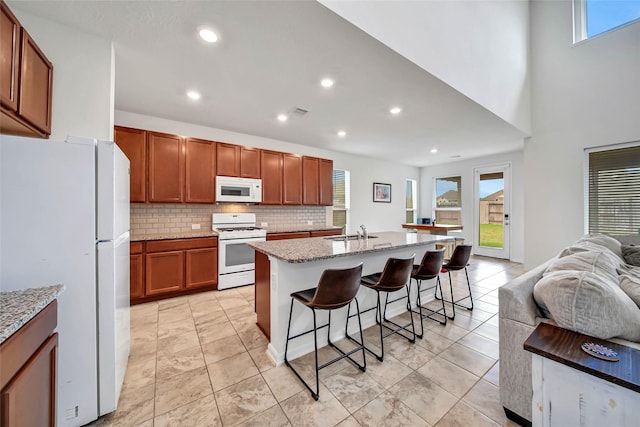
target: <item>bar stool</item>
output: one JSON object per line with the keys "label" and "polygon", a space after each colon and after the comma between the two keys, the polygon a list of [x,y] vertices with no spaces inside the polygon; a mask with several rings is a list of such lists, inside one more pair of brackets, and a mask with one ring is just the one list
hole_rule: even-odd
{"label": "bar stool", "polygon": [[[358,291],[362,272],[362,262],[355,267],[346,269],[328,269],[323,272],[317,287],[297,292],[291,294],[291,304],[285,349],[285,363],[303,383],[310,392],[312,397],[317,401],[319,397],[319,370],[332,364],[344,358],[348,358],[353,363],[362,371],[366,371],[365,349],[363,345],[346,353],[331,342],[330,334],[331,316],[331,311],[348,305],[348,310]],[[305,335],[314,332],[315,358],[316,390],[314,391],[290,363],[287,357],[287,353],[289,341]],[[290,337],[291,323],[294,299],[298,301],[305,306],[311,309],[313,314],[313,329]],[[328,344],[338,352],[340,356],[327,362],[318,367],[318,353],[317,330],[328,327]],[[318,327],[316,320],[316,310],[329,310],[329,315],[327,324]],[[354,353],[362,350],[363,362],[362,366],[349,356]],[[363,339],[358,301],[355,300],[358,320],[361,340]]]}
{"label": "bar stool", "polygon": [[[473,310],[473,301],[467,269],[469,258],[471,253],[472,245],[468,244],[463,244],[455,247],[455,248],[450,260],[446,260],[441,270],[442,273],[448,273],[451,293],[452,316],[448,319],[455,319],[455,305],[469,310]],[[454,299],[451,275],[451,271],[456,271],[464,269],[468,288],[468,295],[456,300]],[[464,305],[459,303],[466,299],[470,299],[470,305]],[[442,289],[441,291],[441,297],[438,297],[436,291],[436,298],[444,300],[442,297]]]}
{"label": "bar stool", "polygon": [[[380,361],[383,361],[384,353],[384,338],[396,333],[406,339],[411,343],[415,343],[416,337],[414,322],[409,300],[409,282],[415,256],[406,259],[396,258],[389,258],[386,263],[383,271],[379,273],[363,276],[360,284],[377,292],[377,302],[376,306],[363,311],[363,313],[376,309],[376,322],[379,326],[380,332],[381,354],[379,355],[370,349],[363,345],[363,341],[358,342],[357,340],[347,334],[347,338],[362,346]],[[410,315],[411,321],[404,325],[400,325],[386,318],[386,309],[389,304],[403,299],[407,297],[407,309]],[[395,292],[402,290],[403,286],[406,290],[406,295],[389,302],[389,294]],[[386,292],[384,308],[382,307],[381,292]],[[401,331],[411,332],[412,336],[411,337],[404,335]],[[349,318],[355,315],[347,315],[347,331],[348,327]],[[390,332],[383,334],[383,328],[387,328]],[[383,322],[391,323],[395,328],[390,327]],[[411,324],[411,331],[407,327]]]}
{"label": "bar stool", "polygon": [[[437,297],[437,292],[439,288],[442,295],[441,283],[439,275],[441,271],[443,263],[445,249],[425,252],[420,265],[414,265],[410,278],[415,280],[417,285],[417,310],[413,309],[411,310],[420,316],[421,332],[417,337],[422,339],[424,331],[423,319],[428,318],[446,326],[447,320],[446,308],[444,304],[444,300],[440,298],[442,305],[441,309],[434,310],[427,307],[423,307],[421,300],[421,292],[435,288],[434,297]],[[433,286],[422,288],[422,280],[430,280],[436,278]],[[436,315],[442,316],[443,320],[432,316]],[[428,313],[423,313],[424,309]]]}

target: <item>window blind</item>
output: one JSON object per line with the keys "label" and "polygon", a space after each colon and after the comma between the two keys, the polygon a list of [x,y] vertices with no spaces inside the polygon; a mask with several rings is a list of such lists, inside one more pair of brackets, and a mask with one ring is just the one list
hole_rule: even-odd
{"label": "window blind", "polygon": [[589,153],[588,184],[588,217],[590,233],[603,233],[615,235],[626,234],[640,234],[640,145],[632,147]]}

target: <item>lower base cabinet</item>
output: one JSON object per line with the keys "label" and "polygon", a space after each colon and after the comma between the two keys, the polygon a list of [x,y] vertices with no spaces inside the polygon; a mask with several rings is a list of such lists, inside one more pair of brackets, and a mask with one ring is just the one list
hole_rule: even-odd
{"label": "lower base cabinet", "polygon": [[[142,242],[132,242],[131,261],[131,279],[130,296],[132,304],[173,297],[198,291],[217,290],[218,272],[217,266],[218,259],[217,237],[210,238],[201,238],[158,240]],[[140,244],[139,253],[133,253],[133,243]]]}
{"label": "lower base cabinet", "polygon": [[58,340],[58,334],[54,332],[57,322],[57,302],[53,301],[37,315],[4,342],[0,346],[0,363],[2,367],[0,374],[0,427],[38,427],[55,425],[56,380],[56,355]]}

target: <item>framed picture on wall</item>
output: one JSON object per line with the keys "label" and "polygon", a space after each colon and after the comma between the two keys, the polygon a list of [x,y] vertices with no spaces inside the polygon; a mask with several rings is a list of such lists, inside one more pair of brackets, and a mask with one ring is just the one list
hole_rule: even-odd
{"label": "framed picture on wall", "polygon": [[377,183],[373,183],[373,202],[377,202],[390,203],[391,201],[391,184]]}

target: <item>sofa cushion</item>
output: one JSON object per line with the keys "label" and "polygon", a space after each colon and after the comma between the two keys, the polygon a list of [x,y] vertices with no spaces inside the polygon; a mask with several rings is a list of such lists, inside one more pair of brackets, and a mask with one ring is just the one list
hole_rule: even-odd
{"label": "sofa cushion", "polygon": [[622,245],[621,248],[622,255],[626,263],[640,268],[640,246],[630,245]]}
{"label": "sofa cushion", "polygon": [[618,337],[632,341],[640,341],[640,309],[620,288],[617,281],[606,280],[606,276],[602,276],[586,271],[573,271],[568,270],[549,272],[534,286],[534,298],[544,313],[554,320],[561,327],[599,338],[604,339]]}
{"label": "sofa cushion", "polygon": [[608,280],[614,281],[618,281],[618,274],[617,270],[621,264],[621,260],[614,255],[609,251],[598,248],[598,250],[579,252],[558,258],[551,263],[544,273],[545,275],[555,271],[571,270],[578,271],[588,271],[597,274],[606,276]]}
{"label": "sofa cushion", "polygon": [[619,276],[619,284],[621,289],[640,307],[640,267],[635,267],[626,265],[622,265],[618,270]]}
{"label": "sofa cushion", "polygon": [[574,245],[579,245],[583,243],[588,243],[605,247],[610,250],[616,255],[620,258],[622,258],[621,245],[620,241],[608,235],[604,234],[587,234],[582,237],[575,242]]}

